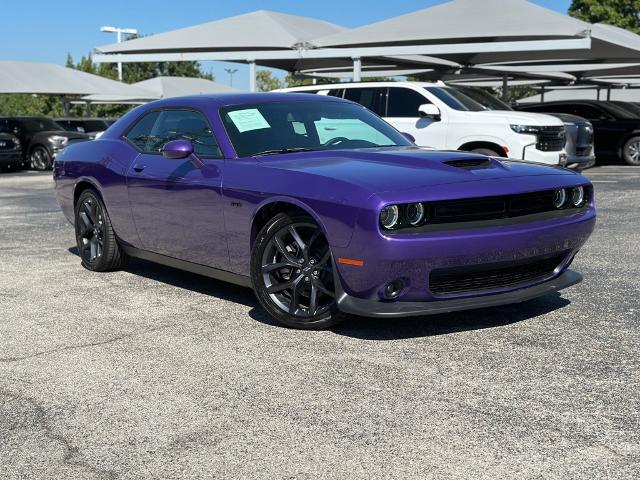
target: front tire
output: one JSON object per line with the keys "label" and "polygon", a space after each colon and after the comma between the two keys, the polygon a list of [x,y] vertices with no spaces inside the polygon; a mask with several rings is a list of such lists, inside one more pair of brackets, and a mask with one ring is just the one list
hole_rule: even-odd
{"label": "front tire", "polygon": [[31,169],[41,171],[51,170],[52,166],[52,158],[47,148],[43,146],[35,146],[31,152],[30,157],[30,165]]}
{"label": "front tire", "polygon": [[477,149],[473,149],[469,152],[479,154],[492,157],[501,157],[501,155],[495,151],[488,148],[475,148]]}
{"label": "front tire", "polygon": [[89,270],[101,272],[121,269],[124,265],[126,260],[124,253],[118,242],[104,204],[95,190],[87,189],[81,193],[75,207],[75,228],[78,251],[83,266]]}
{"label": "front tire", "polygon": [[640,136],[635,136],[626,141],[622,151],[622,155],[623,159],[627,164],[635,166],[640,166]]}
{"label": "front tire", "polygon": [[259,233],[253,247],[251,261],[251,279],[257,299],[267,313],[281,323],[289,327],[301,329],[326,329],[343,320],[346,316],[338,310],[335,295],[333,264],[331,251],[327,241],[319,226],[310,217],[303,215],[289,215],[281,213],[270,220]]}

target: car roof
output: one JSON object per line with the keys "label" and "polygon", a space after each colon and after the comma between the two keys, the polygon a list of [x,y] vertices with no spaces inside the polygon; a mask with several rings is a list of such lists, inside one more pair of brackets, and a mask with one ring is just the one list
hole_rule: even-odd
{"label": "car roof", "polygon": [[321,101],[346,102],[345,100],[334,97],[326,97],[313,94],[297,94],[282,92],[259,92],[254,93],[234,93],[212,94],[204,94],[169,98],[154,101],[147,104],[148,107],[157,108],[164,106],[174,106],[182,104],[200,105],[204,103],[212,104],[218,107],[237,105],[261,103],[295,102],[312,101],[316,102]]}
{"label": "car roof", "polygon": [[337,89],[347,87],[387,87],[391,86],[398,87],[422,87],[431,86],[446,87],[450,86],[442,82],[424,82],[402,81],[379,81],[377,82],[374,81],[370,82],[347,82],[324,84],[308,85],[296,87],[291,87],[278,90],[279,91],[298,90],[302,91],[307,90],[314,90]]}

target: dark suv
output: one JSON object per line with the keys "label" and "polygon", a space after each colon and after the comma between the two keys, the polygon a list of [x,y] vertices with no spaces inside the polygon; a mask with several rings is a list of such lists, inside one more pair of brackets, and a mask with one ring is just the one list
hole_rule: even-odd
{"label": "dark suv", "polygon": [[[567,156],[566,166],[580,171],[594,165],[596,161],[593,138],[593,125],[587,120],[578,116],[554,112],[550,114],[557,117],[565,123],[566,137],[565,151]],[[513,110],[509,105],[484,90],[474,87],[454,85],[449,86],[462,92],[490,110]]]}
{"label": "dark suv", "polygon": [[11,170],[20,168],[22,162],[22,153],[20,141],[6,126],[0,125],[0,171],[7,169]]}
{"label": "dark suv", "polygon": [[51,119],[44,117],[0,117],[0,129],[7,131],[19,138],[22,148],[22,162],[35,170],[46,170],[51,169],[53,160],[59,151],[63,149],[70,141],[89,140],[90,136],[82,133],[66,131]]}
{"label": "dark suv", "polygon": [[64,118],[58,118],[54,119],[56,123],[63,127],[66,131],[85,133],[93,137],[98,133],[106,130],[110,125],[107,120],[100,118],[89,118],[68,117]]}
{"label": "dark suv", "polygon": [[517,107],[517,110],[542,113],[562,113],[580,116],[587,119],[592,123],[594,129],[596,156],[601,157],[606,157],[610,158],[621,157],[627,164],[640,166],[640,115],[635,113],[612,102],[589,100],[573,100],[571,101],[556,101],[532,104],[523,104]]}

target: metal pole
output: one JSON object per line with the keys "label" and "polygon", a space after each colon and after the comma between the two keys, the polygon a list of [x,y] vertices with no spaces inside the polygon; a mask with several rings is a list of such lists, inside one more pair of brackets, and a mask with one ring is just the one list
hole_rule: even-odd
{"label": "metal pole", "polygon": [[85,104],[85,115],[86,117],[90,117],[91,115],[91,103],[90,101],[86,101]]}
{"label": "metal pole", "polygon": [[545,85],[542,85],[541,90],[541,101],[543,104],[544,100],[545,90]]}
{"label": "metal pole", "polygon": [[600,93],[601,89],[599,86],[597,89],[597,100],[600,101]]}
{"label": "metal pole", "polygon": [[611,86],[608,86],[607,91],[607,101],[610,101],[611,99]]}
{"label": "metal pole", "polygon": [[353,82],[360,82],[361,80],[361,68],[362,66],[360,57],[354,57],[352,58],[353,62]]}
{"label": "metal pole", "polygon": [[503,74],[502,91],[502,99],[505,103],[508,102],[508,76],[507,74]]}
{"label": "metal pole", "polygon": [[254,60],[250,60],[249,63],[249,89],[252,93],[256,91],[256,64]]}
{"label": "metal pole", "polygon": [[[118,62],[117,66],[118,72],[118,80],[122,82],[123,76],[122,62]],[[117,42],[119,45],[122,41],[122,34],[121,30],[117,30]]]}

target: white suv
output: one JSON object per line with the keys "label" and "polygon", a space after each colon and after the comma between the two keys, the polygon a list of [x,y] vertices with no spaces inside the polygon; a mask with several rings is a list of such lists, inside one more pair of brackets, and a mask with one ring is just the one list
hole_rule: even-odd
{"label": "white suv", "polygon": [[489,110],[459,91],[440,83],[406,82],[363,82],[286,88],[278,91],[313,93],[341,97],[361,104],[379,115],[396,128],[414,137],[417,145],[443,150],[453,149],[556,165],[564,164],[566,157],[564,149],[565,141],[565,127],[561,120],[552,116],[511,111]]}

